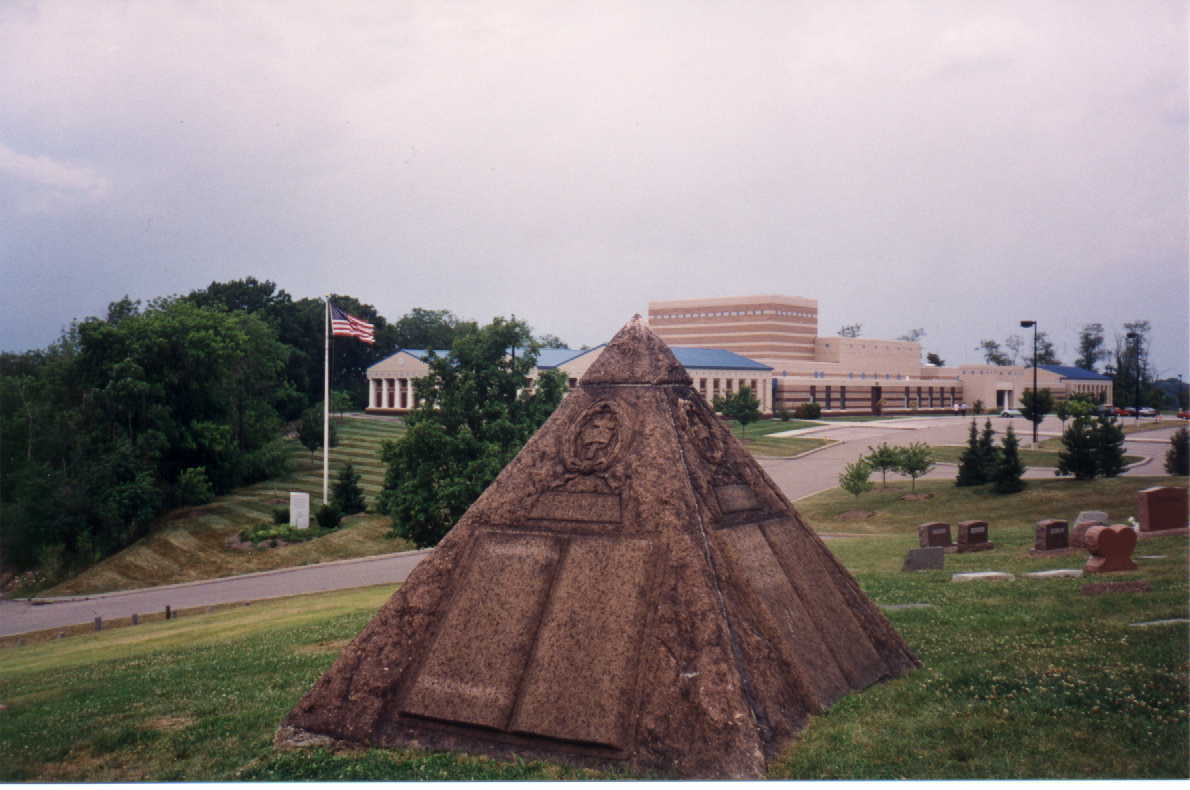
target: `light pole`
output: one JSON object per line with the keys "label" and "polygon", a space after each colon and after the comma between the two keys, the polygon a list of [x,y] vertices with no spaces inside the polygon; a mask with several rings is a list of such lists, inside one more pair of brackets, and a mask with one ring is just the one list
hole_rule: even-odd
{"label": "light pole", "polygon": [[1134,341],[1135,376],[1136,374],[1134,405],[1135,423],[1139,423],[1140,398],[1141,384],[1140,341],[1140,334],[1136,332],[1127,332],[1126,337]]}
{"label": "light pole", "polygon": [[1033,425],[1033,444],[1036,448],[1038,441],[1038,422],[1036,413],[1035,413],[1038,401],[1037,380],[1037,322],[1033,320],[1022,320],[1019,325],[1023,328],[1028,328],[1032,327],[1034,331],[1033,340],[1033,354],[1032,358],[1033,376],[1033,400],[1030,409]]}

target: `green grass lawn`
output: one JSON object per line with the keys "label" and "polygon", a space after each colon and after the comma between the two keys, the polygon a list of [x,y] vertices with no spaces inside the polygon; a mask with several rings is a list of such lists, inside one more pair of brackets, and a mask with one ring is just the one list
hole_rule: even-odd
{"label": "green grass lawn", "polygon": [[[229,549],[225,542],[250,526],[271,523],[273,508],[288,507],[288,492],[303,491],[310,494],[312,515],[322,496],[322,452],[312,455],[292,439],[293,469],[288,476],[238,489],[205,506],[175,510],[161,517],[149,536],[42,594],[47,595],[75,595],[130,589],[229,576],[244,573],[412,549],[408,541],[384,537],[391,523],[387,517],[363,513],[344,519],[344,526],[334,533],[299,544],[245,551]],[[378,455],[382,441],[399,437],[404,427],[398,422],[346,418],[338,423],[339,444],[331,449],[330,485],[341,468],[350,462],[361,478],[360,484],[369,504],[382,488],[385,469]]]}
{"label": "green grass lawn", "polygon": [[[1186,485],[1185,477],[1032,481],[1020,495],[996,496],[984,487],[958,489],[946,481],[918,481],[918,491],[935,495],[927,501],[902,501],[909,485],[898,483],[856,498],[834,490],[798,502],[798,510],[817,531],[863,533],[863,537],[828,540],[828,546],[878,604],[927,604],[886,614],[922,661],[923,669],[846,697],[819,717],[774,761],[770,776],[781,779],[1186,778],[1188,770],[1188,630],[1185,624],[1135,629],[1134,622],[1188,617],[1187,536],[1146,539],[1138,547],[1139,571],[1110,575],[1113,580],[1146,579],[1153,591],[1092,597],[1079,594],[1083,579],[1025,580],[1018,575],[1031,570],[1080,567],[1086,555],[1029,557],[1033,522],[1046,517],[1071,517],[1080,509],[1104,509],[1117,521],[1135,513],[1135,491],[1159,483]],[[272,601],[0,650],[0,781],[163,781],[621,778],[541,762],[507,762],[415,751],[273,752],[270,742],[278,722],[395,589],[384,586]],[[945,571],[899,572],[905,551],[916,545],[915,525],[930,520],[956,521],[987,518],[994,551],[946,556]],[[1018,574],[1017,581],[954,584],[953,571],[1002,570]],[[861,507],[872,514],[859,522],[847,515]]]}
{"label": "green grass lawn", "polygon": [[[1022,462],[1028,467],[1057,467],[1059,454],[1057,449],[1041,449],[1037,450],[1021,448],[1019,452]],[[931,450],[936,462],[958,463],[965,446],[945,445],[932,445]],[[1140,456],[1132,455],[1124,455],[1124,464],[1131,464],[1144,459]],[[1046,445],[1042,443],[1042,448]]]}
{"label": "green grass lawn", "polygon": [[802,420],[761,420],[742,427],[735,421],[727,421],[732,434],[738,438],[746,449],[754,455],[766,457],[791,457],[834,442],[830,440],[811,437],[774,437],[770,434],[812,427],[820,427],[824,423]]}

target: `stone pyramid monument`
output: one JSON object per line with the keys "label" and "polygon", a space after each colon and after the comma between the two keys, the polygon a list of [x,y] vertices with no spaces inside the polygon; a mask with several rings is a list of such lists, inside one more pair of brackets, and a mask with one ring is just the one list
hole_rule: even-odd
{"label": "stone pyramid monument", "polygon": [[849,692],[903,674],[919,663],[877,608],[802,521],[780,491],[711,411],[671,352],[637,317],[618,333],[572,393],[286,717],[276,735],[278,746],[344,742],[537,758],[690,778],[751,778],[764,776],[767,761],[815,714]]}

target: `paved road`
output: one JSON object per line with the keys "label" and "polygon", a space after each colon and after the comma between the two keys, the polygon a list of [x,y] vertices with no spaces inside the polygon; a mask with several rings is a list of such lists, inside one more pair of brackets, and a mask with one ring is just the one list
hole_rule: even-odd
{"label": "paved road", "polygon": [[[51,604],[33,605],[26,602],[0,601],[0,636],[91,622],[97,616],[109,619],[164,610],[165,605],[180,609],[403,581],[427,551],[418,551],[313,565],[223,579],[55,601]],[[761,464],[792,501],[835,486],[842,466],[867,453],[869,446],[885,441],[895,445],[919,441],[931,444],[965,444],[970,418],[948,416],[839,424],[800,430],[794,434],[834,439],[838,443],[800,458],[761,460]],[[1126,474],[1164,475],[1162,459],[1173,428],[1139,434],[1125,443],[1129,454],[1152,457],[1150,461],[1129,470]],[[1026,446],[1032,435],[1028,422],[992,416],[993,427],[1001,437],[1011,423]],[[1040,425],[1041,438],[1060,435],[1061,424],[1052,416]],[[955,466],[940,465],[925,478],[954,478]],[[1025,477],[1052,478],[1052,469],[1030,469]],[[890,479],[900,478],[890,472]]]}
{"label": "paved road", "polygon": [[106,620],[163,611],[166,605],[179,609],[270,598],[403,581],[429,549],[319,564],[219,579],[97,595],[55,599],[52,603],[32,604],[26,601],[0,601],[0,636],[4,636],[91,622],[98,616]]}

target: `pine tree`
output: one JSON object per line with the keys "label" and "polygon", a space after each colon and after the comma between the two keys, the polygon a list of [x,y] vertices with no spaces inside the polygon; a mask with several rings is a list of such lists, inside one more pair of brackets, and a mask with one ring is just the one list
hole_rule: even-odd
{"label": "pine tree", "polygon": [[1165,462],[1165,469],[1168,474],[1185,476],[1190,473],[1190,432],[1184,427],[1174,433],[1170,440],[1170,447],[1167,451]]}
{"label": "pine tree", "polygon": [[1096,418],[1096,423],[1093,429],[1094,450],[1097,474],[1107,477],[1117,476],[1124,470],[1124,443],[1125,437],[1122,429],[1114,418]]}
{"label": "pine tree", "polygon": [[348,515],[366,511],[366,501],[362,490],[359,484],[360,476],[354,469],[353,464],[349,463],[340,472],[334,485],[331,502],[341,514]]}
{"label": "pine tree", "polygon": [[993,490],[997,493],[1005,494],[1018,492],[1025,487],[1022,476],[1026,468],[1021,461],[1019,453],[1019,442],[1010,424],[1003,441],[1003,446],[996,465]]}
{"label": "pine tree", "polygon": [[978,441],[977,449],[983,482],[993,480],[997,464],[997,459],[999,451],[994,442],[995,432],[988,418]]}
{"label": "pine tree", "polygon": [[1083,416],[1076,416],[1069,427],[1063,433],[1062,439],[1063,447],[1059,452],[1056,475],[1073,475],[1076,479],[1089,480],[1095,478],[1097,467],[1094,436],[1090,418]]}
{"label": "pine tree", "polygon": [[978,436],[976,421],[972,420],[970,427],[968,443],[959,459],[956,486],[970,486],[979,485],[987,482]]}

